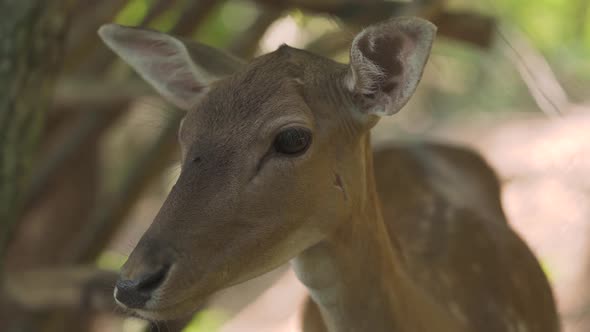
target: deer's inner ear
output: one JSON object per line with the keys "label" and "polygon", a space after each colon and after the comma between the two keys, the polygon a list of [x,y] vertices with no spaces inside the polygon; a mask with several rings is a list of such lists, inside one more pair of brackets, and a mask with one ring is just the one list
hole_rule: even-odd
{"label": "deer's inner ear", "polygon": [[195,42],[183,40],[170,35],[151,30],[126,27],[114,24],[106,24],[99,29],[99,34],[103,41],[166,99],[181,109],[188,110],[207,90],[208,83],[217,79],[222,75],[229,75],[242,66],[241,61],[218,50]]}
{"label": "deer's inner ear", "polygon": [[436,27],[428,21],[417,18],[397,18],[370,27],[364,30],[355,37],[350,52],[350,67],[349,72],[345,79],[345,87],[356,96],[361,112],[380,116],[393,114],[399,111],[408,101],[419,83],[433,43],[436,31]]}

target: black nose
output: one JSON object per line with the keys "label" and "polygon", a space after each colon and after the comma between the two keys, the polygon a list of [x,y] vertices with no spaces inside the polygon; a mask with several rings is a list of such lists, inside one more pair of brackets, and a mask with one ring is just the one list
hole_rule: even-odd
{"label": "black nose", "polygon": [[154,290],[155,290],[161,285],[165,278],[169,267],[165,266],[153,272],[146,273],[135,279],[119,279],[116,284],[115,291],[115,299],[129,308],[134,308],[136,309],[144,307],[145,303],[149,300]]}

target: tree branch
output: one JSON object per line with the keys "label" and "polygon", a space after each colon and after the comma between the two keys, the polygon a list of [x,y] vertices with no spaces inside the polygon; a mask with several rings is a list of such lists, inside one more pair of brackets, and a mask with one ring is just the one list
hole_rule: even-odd
{"label": "tree branch", "polygon": [[3,16],[2,27],[2,41],[3,45],[0,49],[0,58],[3,64],[0,68],[0,146],[1,152],[0,169],[0,274],[5,253],[23,206],[22,202],[23,190],[26,185],[34,154],[42,129],[43,118],[52,93],[54,80],[61,62],[69,5],[67,1],[24,1],[0,1],[0,12],[9,14]]}
{"label": "tree branch", "polygon": [[150,145],[136,158],[130,162],[125,176],[114,192],[106,199],[97,206],[88,224],[72,246],[72,256],[68,261],[75,263],[87,263],[93,260],[110,240],[119,226],[146,188],[161,172],[171,159],[171,155],[176,149],[176,132],[183,113],[170,110],[170,117],[162,130]]}
{"label": "tree branch", "polygon": [[2,291],[8,301],[29,311],[41,311],[52,310],[56,308],[78,309],[83,308],[97,311],[116,312],[116,305],[113,299],[113,289],[118,276],[115,271],[103,270],[90,266],[78,266],[65,268],[41,268],[22,271],[5,276]]}
{"label": "tree branch", "polygon": [[559,82],[550,66],[543,56],[534,48],[523,34],[518,32],[515,28],[510,29],[504,28],[498,31],[504,42],[504,52],[516,67],[536,104],[544,113],[550,116],[558,116],[563,115],[564,111],[571,104],[568,95]]}

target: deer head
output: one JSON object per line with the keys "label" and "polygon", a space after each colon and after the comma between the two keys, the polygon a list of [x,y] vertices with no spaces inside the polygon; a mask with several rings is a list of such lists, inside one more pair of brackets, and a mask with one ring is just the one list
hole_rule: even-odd
{"label": "deer head", "polygon": [[350,50],[350,65],[345,65],[284,45],[275,51],[247,63],[207,46],[158,32],[109,24],[98,31],[104,42],[127,62],[166,99],[187,112],[178,133],[182,154],[180,176],[153,222],[124,265],[114,293],[118,303],[149,319],[168,319],[191,313],[209,294],[267,272],[291,259],[347,224],[355,210],[366,200],[364,177],[367,167],[366,152],[369,132],[380,116],[393,114],[401,109],[413,93],[421,77],[435,34],[435,27],[427,21],[416,18],[397,18],[369,27],[356,36]]}

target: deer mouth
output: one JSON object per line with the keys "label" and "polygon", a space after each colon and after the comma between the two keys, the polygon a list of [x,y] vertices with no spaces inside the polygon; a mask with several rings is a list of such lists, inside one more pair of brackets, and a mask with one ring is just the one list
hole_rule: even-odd
{"label": "deer mouth", "polygon": [[123,309],[131,314],[150,321],[163,321],[183,318],[197,311],[202,305],[207,297],[189,288],[185,289],[178,287],[178,280],[174,281],[175,265],[164,265],[158,269],[153,269],[148,273],[142,273],[139,277],[131,278],[122,274],[114,289],[114,301]]}
{"label": "deer mouth", "polygon": [[188,317],[199,311],[205,303],[205,298],[200,297],[198,298],[189,298],[182,301],[164,306],[158,306],[157,302],[149,303],[144,308],[138,309],[131,309],[132,313],[141,318],[150,321],[168,321]]}

